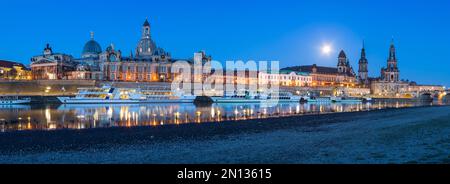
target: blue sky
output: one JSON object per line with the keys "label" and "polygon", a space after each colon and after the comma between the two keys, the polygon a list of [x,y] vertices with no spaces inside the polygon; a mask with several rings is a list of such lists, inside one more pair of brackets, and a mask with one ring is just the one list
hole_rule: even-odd
{"label": "blue sky", "polygon": [[[273,1],[253,0],[239,1],[235,0],[211,1],[204,0],[188,1],[167,0],[161,1],[145,0],[93,0],[63,1],[50,0],[28,1],[1,1],[0,6],[0,22],[3,26],[0,30],[0,59],[16,60],[28,64],[31,57],[40,54],[46,43],[50,43],[56,52],[63,52],[79,57],[84,43],[89,40],[89,32],[94,30],[96,39],[105,49],[108,44],[112,43],[126,54],[134,50],[140,37],[141,26],[147,16],[152,26],[152,36],[158,46],[163,47],[176,58],[185,58],[192,57],[194,51],[204,50],[216,60],[222,61],[231,60],[279,60],[282,66],[316,64],[335,67],[339,50],[344,49],[356,70],[363,39],[365,40],[371,76],[379,76],[381,66],[385,66],[390,42],[393,36],[397,47],[401,77],[424,84],[439,84],[450,86],[450,23],[450,2],[446,0],[410,1],[399,0],[395,1],[383,0],[372,1],[366,0],[317,0],[293,1],[281,0]],[[319,49],[325,44],[331,44],[334,52],[329,56],[322,54]]]}

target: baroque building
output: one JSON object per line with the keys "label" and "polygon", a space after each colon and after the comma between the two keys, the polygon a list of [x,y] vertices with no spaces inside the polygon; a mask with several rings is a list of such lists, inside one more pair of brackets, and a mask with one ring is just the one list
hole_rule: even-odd
{"label": "baroque building", "polygon": [[445,91],[445,87],[440,85],[419,85],[415,82],[411,82],[408,80],[401,80],[400,75],[400,71],[398,65],[398,60],[395,45],[393,39],[390,45],[388,57],[387,61],[387,65],[381,69],[380,76],[377,78],[372,78],[368,77],[368,64],[367,60],[364,45],[361,54],[361,58],[359,62],[360,69],[359,72],[359,81],[362,86],[370,86],[372,94],[377,97],[390,98],[396,97],[397,98],[405,98],[418,97],[424,92],[441,92]]}
{"label": "baroque building", "polygon": [[102,80],[103,78],[103,73],[101,72],[100,65],[100,56],[102,53],[102,49],[100,45],[94,38],[94,32],[91,32],[91,37],[89,41],[84,45],[83,50],[81,54],[81,58],[76,60],[77,65],[75,71],[69,72],[69,79],[76,80]]}
{"label": "baroque building", "polygon": [[2,60],[0,60],[0,80],[31,80],[31,70],[21,63],[17,62]]}
{"label": "baroque building", "polygon": [[[172,82],[177,74],[171,73],[172,65],[178,60],[172,59],[171,54],[156,45],[151,36],[151,26],[147,18],[141,28],[141,36],[135,50],[135,55],[131,51],[129,55],[121,53],[112,43],[104,50],[94,38],[94,33],[91,31],[90,38],[82,48],[81,58],[75,59],[70,55],[66,54],[53,53],[52,48],[48,45],[44,50],[44,54],[31,58],[32,78],[38,80],[91,80],[106,81],[129,82]],[[212,60],[210,56],[206,56],[205,51],[195,53],[193,58],[183,60],[192,65],[195,60],[201,60],[202,64]]]}
{"label": "baroque building", "polygon": [[389,82],[396,82],[400,81],[400,80],[399,76],[400,72],[398,68],[397,62],[396,51],[394,44],[394,42],[392,41],[390,46],[389,55],[387,62],[387,67],[381,69],[381,77],[382,81]]}
{"label": "baroque building", "polygon": [[386,67],[381,69],[381,77],[372,81],[371,86],[372,94],[379,96],[400,97],[404,94],[410,92],[408,89],[410,83],[400,80],[400,71],[398,67],[398,63],[395,46],[393,40],[390,46],[388,59]]}
{"label": "baroque building", "polygon": [[316,64],[303,66],[289,67],[281,70],[289,70],[299,72],[309,73],[312,78],[311,86],[314,87],[321,87],[319,86],[328,87],[326,86],[353,87],[358,84],[357,77],[344,51],[343,50],[339,53],[337,67],[331,67],[317,66]]}
{"label": "baroque building", "polygon": [[287,70],[282,70],[277,74],[273,74],[269,72],[260,72],[258,78],[259,76],[259,84],[262,85],[267,85],[276,84],[280,86],[297,87],[302,87],[311,86],[313,80],[309,73],[303,72],[298,72]]}
{"label": "baroque building", "polygon": [[35,56],[31,58],[31,62],[32,78],[34,80],[59,80],[68,79],[68,72],[75,71],[76,64],[72,56],[70,55],[59,53],[53,53],[53,50],[48,43],[44,49],[44,50],[42,55]]}
{"label": "baroque building", "polygon": [[122,55],[121,51],[115,49],[114,45],[109,46],[106,50],[100,57],[101,68],[104,80],[113,81],[119,81],[159,82],[169,82],[173,80],[173,76],[171,74],[171,66],[173,62],[170,53],[166,52],[161,48],[159,48],[151,38],[151,26],[147,19],[143,25],[141,38],[136,48],[136,54],[131,53],[128,57]]}

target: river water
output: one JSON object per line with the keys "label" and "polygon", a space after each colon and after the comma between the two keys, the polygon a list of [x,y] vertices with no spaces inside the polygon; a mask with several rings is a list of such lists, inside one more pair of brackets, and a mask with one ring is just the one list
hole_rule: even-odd
{"label": "river water", "polygon": [[297,116],[311,114],[334,113],[345,112],[368,111],[378,109],[411,107],[418,106],[445,105],[440,102],[427,103],[411,102],[377,102],[375,103],[352,103],[348,104],[336,103],[311,104],[287,103],[268,107],[261,104],[216,104],[206,107],[198,107],[193,104],[117,104],[95,105],[10,105],[0,106],[0,132],[6,132],[32,130],[44,131],[62,129],[79,129],[121,127],[150,126],[162,126],[172,124],[215,122],[256,119],[261,119],[270,117],[291,116]]}

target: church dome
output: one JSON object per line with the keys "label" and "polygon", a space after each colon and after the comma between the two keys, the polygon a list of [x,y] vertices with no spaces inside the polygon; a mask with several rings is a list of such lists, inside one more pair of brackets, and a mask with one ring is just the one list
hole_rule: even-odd
{"label": "church dome", "polygon": [[91,40],[86,43],[83,49],[83,54],[82,52],[83,57],[88,57],[92,55],[97,55],[102,53],[102,50],[100,44],[94,40],[93,35],[93,33],[91,33]]}
{"label": "church dome", "polygon": [[137,50],[137,54],[140,56],[153,56],[157,48],[155,42],[150,38],[145,38],[141,39],[138,45]]}
{"label": "church dome", "polygon": [[92,40],[91,40],[87,42],[84,47],[83,51],[83,55],[90,54],[100,54],[102,51],[101,46],[96,41]]}

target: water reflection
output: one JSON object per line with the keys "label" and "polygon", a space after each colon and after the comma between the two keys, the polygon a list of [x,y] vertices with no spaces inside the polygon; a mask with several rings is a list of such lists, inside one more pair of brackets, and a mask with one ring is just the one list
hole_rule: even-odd
{"label": "water reflection", "polygon": [[264,107],[257,104],[215,104],[210,107],[197,107],[192,104],[145,104],[123,105],[50,105],[40,106],[14,105],[0,106],[0,131],[4,132],[26,130],[44,130],[67,129],[80,129],[114,127],[157,126],[172,124],[215,122],[256,119],[274,117],[342,112],[366,111],[375,109],[396,108],[429,105],[444,105],[441,103],[435,103],[427,104],[407,102],[376,102],[378,103],[330,104],[300,104],[296,103],[282,104],[272,107]]}

